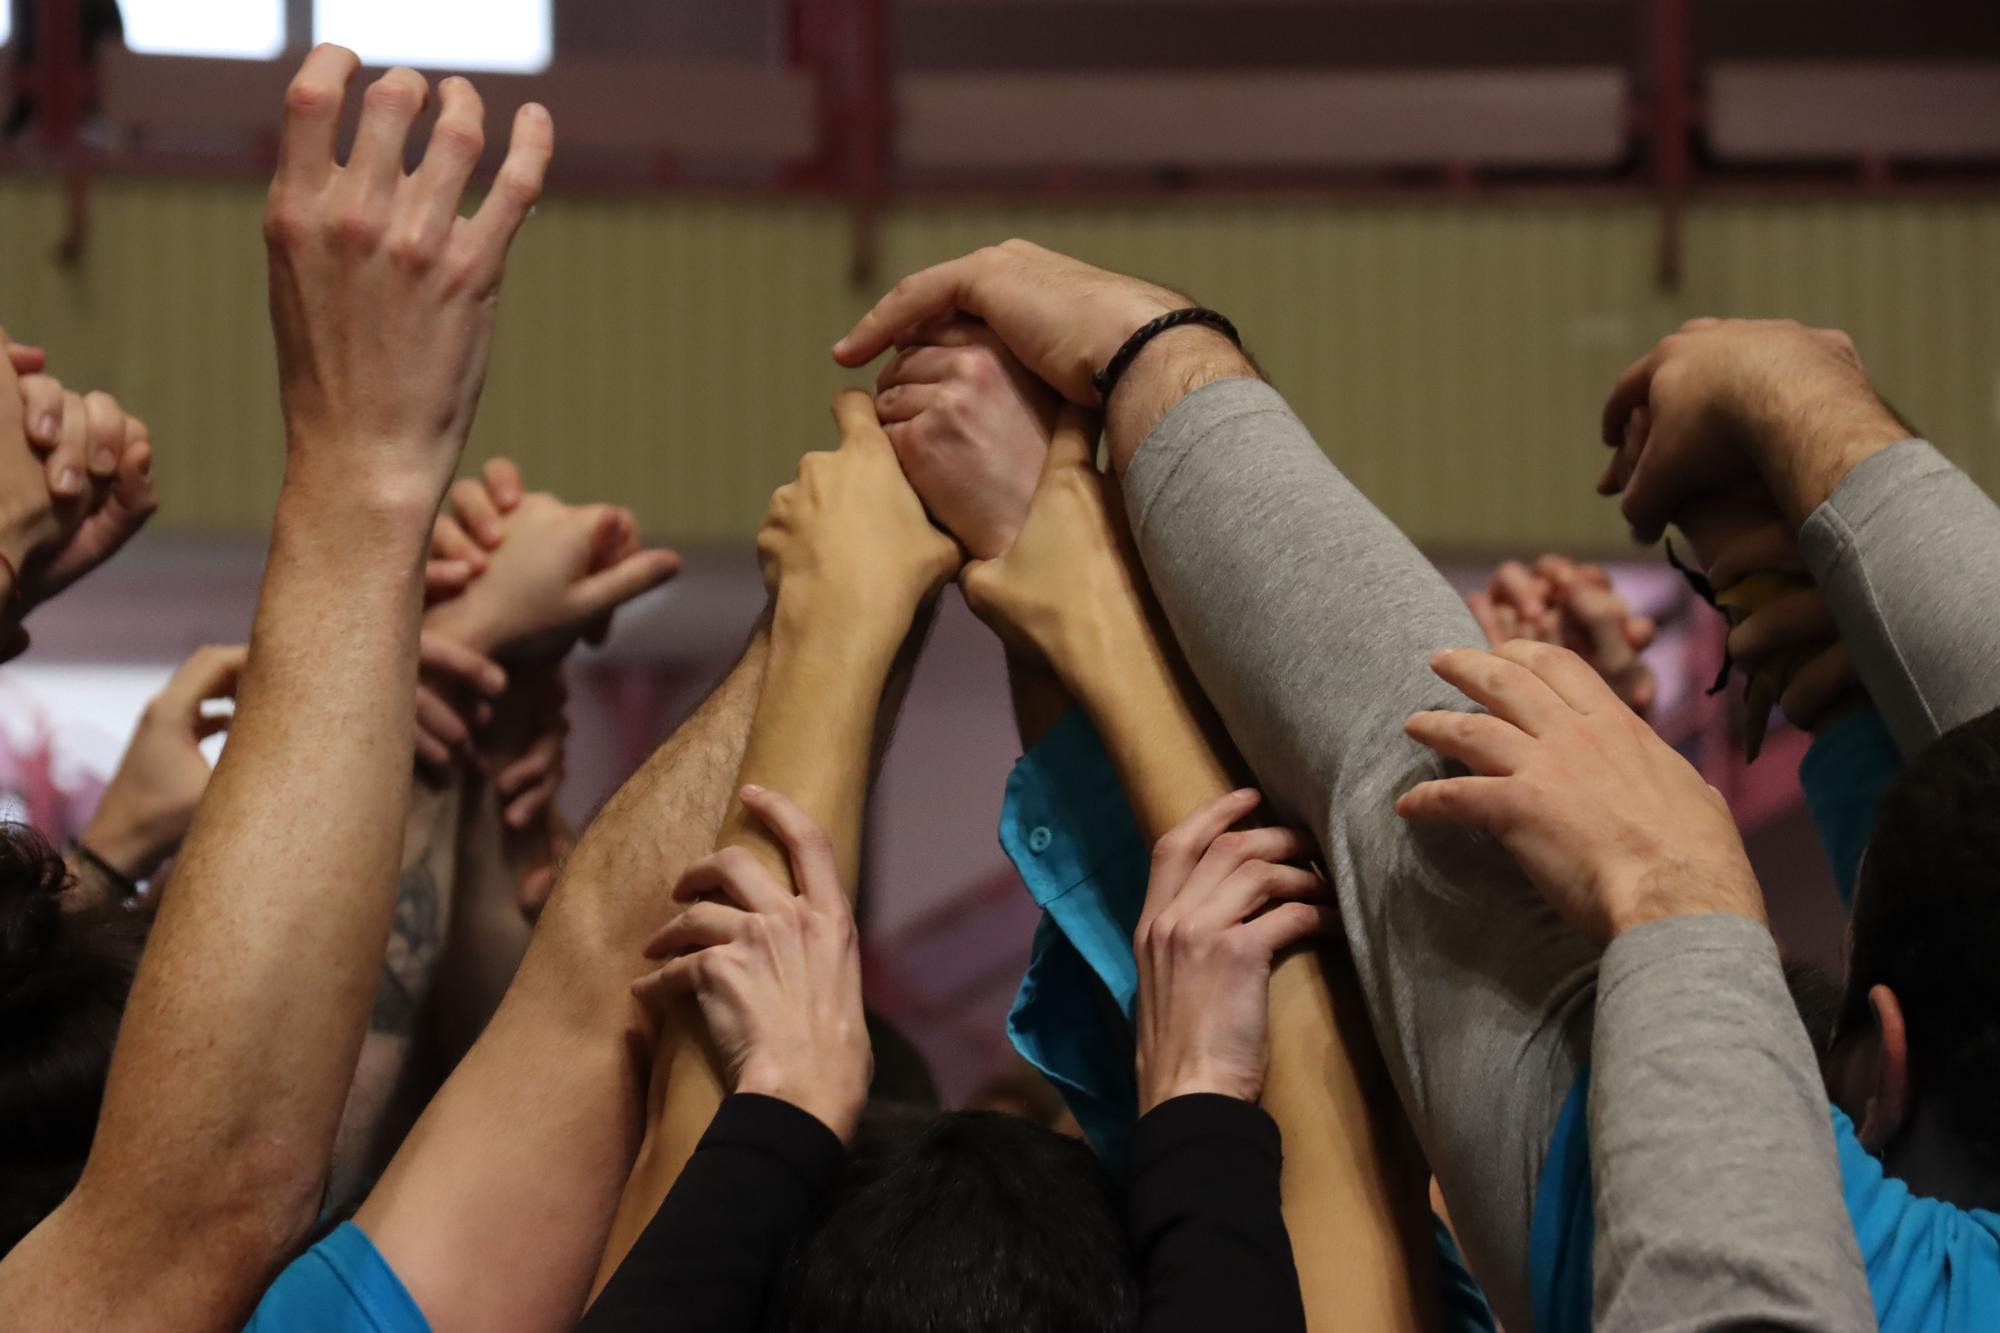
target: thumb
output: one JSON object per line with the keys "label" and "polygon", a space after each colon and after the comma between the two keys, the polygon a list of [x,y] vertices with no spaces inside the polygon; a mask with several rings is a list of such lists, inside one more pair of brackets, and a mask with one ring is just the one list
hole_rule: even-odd
{"label": "thumb", "polygon": [[610,610],[669,580],[679,571],[681,557],[669,550],[646,550],[630,555],[615,564],[576,583],[569,591],[567,601],[573,618],[583,620]]}
{"label": "thumb", "polygon": [[890,448],[889,441],[879,421],[872,396],[861,389],[846,389],[836,394],[831,406],[843,449],[850,446]]}

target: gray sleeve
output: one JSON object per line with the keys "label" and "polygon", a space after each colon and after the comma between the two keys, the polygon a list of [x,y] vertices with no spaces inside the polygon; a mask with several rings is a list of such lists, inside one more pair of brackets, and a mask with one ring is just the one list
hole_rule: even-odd
{"label": "gray sleeve", "polygon": [[1972,479],[1923,441],[1910,440],[1876,454],[1852,470],[1801,530],[1801,552],[1826,596],[1863,680],[1906,758],[1912,756],[1944,732],[2000,706],[2000,522],[2000,510]]}
{"label": "gray sleeve", "polygon": [[1791,1003],[1774,942],[1765,927],[1742,917],[1713,915],[1675,918],[1633,930],[1612,943],[1602,958],[1589,1102],[1589,1132],[1595,1208],[1595,1328],[1600,1330],[1873,1329],[1872,1300],[1842,1190],[1829,1107],[1812,1047]]}

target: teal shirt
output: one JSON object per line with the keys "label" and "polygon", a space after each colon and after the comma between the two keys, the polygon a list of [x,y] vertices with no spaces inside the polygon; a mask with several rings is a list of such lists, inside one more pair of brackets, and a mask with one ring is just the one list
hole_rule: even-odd
{"label": "teal shirt", "polygon": [[364,1232],[348,1221],[286,1268],[269,1288],[247,1325],[246,1333],[430,1333],[430,1325],[391,1267]]}
{"label": "teal shirt", "polygon": [[[1107,1161],[1120,1166],[1138,1114],[1132,1023],[1139,979],[1132,941],[1145,900],[1151,849],[1136,822],[1109,755],[1085,714],[1073,709],[1015,767],[1008,780],[1000,827],[1000,842],[1044,915],[1035,937],[1030,962],[1007,1022],[1014,1048],[1058,1087],[1090,1142]],[[1443,1281],[1446,1327],[1456,1333],[1491,1333],[1495,1326],[1485,1299],[1442,1222],[1436,1224]]]}
{"label": "teal shirt", "polygon": [[[1886,1176],[1879,1160],[1863,1148],[1850,1119],[1835,1108],[1832,1115],[1844,1195],[1864,1262],[1881,1333],[1992,1333],[2000,1328],[2000,1215],[1916,1196],[1901,1182]],[[1537,1333],[1587,1333],[1591,1326],[1594,1223],[1586,1114],[1588,1070],[1579,1073],[1551,1137],[1534,1209],[1529,1265]],[[1868,709],[1841,721],[1817,738],[1801,765],[1800,776],[1810,811],[1828,854],[1844,903],[1849,901],[1880,798],[1901,768],[1901,759],[1878,714]]]}

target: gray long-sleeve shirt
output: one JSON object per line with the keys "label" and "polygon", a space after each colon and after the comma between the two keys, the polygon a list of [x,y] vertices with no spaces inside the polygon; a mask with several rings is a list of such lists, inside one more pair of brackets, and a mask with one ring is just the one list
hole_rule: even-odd
{"label": "gray long-sleeve shirt", "polygon": [[1275,806],[1315,831],[1341,901],[1344,927],[1397,1090],[1436,1171],[1476,1272],[1509,1327],[1529,1328],[1528,1229],[1549,1133],[1576,1073],[1596,1050],[1591,1116],[1598,1233],[1598,1326],[1646,1328],[1744,1327],[1872,1328],[1869,1294],[1842,1198],[1826,1103],[1808,1040],[1789,1002],[1767,933],[1750,922],[1687,917],[1632,932],[1603,958],[1606,1001],[1595,1015],[1599,957],[1555,919],[1497,843],[1458,829],[1407,826],[1392,809],[1399,792],[1444,770],[1439,759],[1401,734],[1402,721],[1419,709],[1468,706],[1427,668],[1435,649],[1481,643],[1476,623],[1434,568],[1334,467],[1277,393],[1257,380],[1225,380],[1195,391],[1172,410],[1137,452],[1124,481],[1142,560],[1192,667]]}
{"label": "gray long-sleeve shirt", "polygon": [[1972,479],[1923,441],[1909,440],[1881,451],[1854,468],[1800,530],[1801,551],[1830,605],[1864,683],[1907,759],[1944,732],[2000,706],[2000,514],[2000,510]]}

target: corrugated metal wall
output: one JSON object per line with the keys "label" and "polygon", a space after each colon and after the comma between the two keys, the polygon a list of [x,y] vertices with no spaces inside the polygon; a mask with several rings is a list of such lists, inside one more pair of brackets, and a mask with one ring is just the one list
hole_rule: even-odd
{"label": "corrugated metal wall", "polygon": [[[1420,540],[1440,549],[1614,548],[1616,516],[1594,496],[1596,410],[1613,374],[1681,318],[1697,313],[1784,314],[1849,328],[1888,394],[1991,486],[2000,485],[2000,202],[1700,206],[1689,217],[1686,290],[1670,301],[1651,286],[1655,219],[1642,204],[1494,204],[1360,208],[1215,206],[1069,211],[1014,209],[913,210],[890,215],[884,237],[882,279],[1012,233],[1187,288],[1236,317],[1269,372],[1351,474]],[[849,289],[846,215],[832,205],[640,199],[549,201],[517,249],[475,453],[510,452],[538,483],[572,496],[628,502],[659,537],[688,543],[744,540],[799,452],[827,441],[824,401],[847,378],[825,349],[874,293]],[[17,336],[46,341],[70,379],[110,386],[155,426],[166,505],[161,522],[183,530],[254,532],[263,528],[281,465],[281,438],[264,310],[257,188],[110,180],[93,188],[91,253],[80,272],[64,276],[48,261],[60,224],[60,192],[49,182],[0,181],[0,316]]]}

